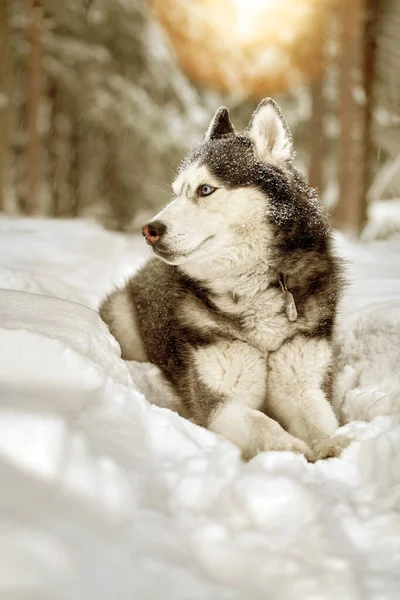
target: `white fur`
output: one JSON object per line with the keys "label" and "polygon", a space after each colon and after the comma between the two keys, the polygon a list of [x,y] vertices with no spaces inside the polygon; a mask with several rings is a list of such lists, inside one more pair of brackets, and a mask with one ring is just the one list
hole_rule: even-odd
{"label": "white fur", "polygon": [[[271,234],[264,218],[266,199],[258,189],[250,187],[228,190],[213,178],[207,167],[194,163],[182,172],[172,186],[177,197],[153,218],[165,223],[167,231],[163,238],[163,245],[168,247],[173,256],[166,261],[180,266],[182,270],[195,279],[213,283],[219,293],[226,293],[234,287],[240,292],[241,283],[246,292],[253,287],[256,293],[258,287],[259,275],[261,271],[265,274],[268,269],[269,245]],[[202,198],[196,197],[196,191],[199,186],[206,183],[219,189],[209,196]],[[249,280],[249,274],[254,271],[254,287]],[[263,281],[268,285],[268,281],[263,277]]]}
{"label": "white fur", "polygon": [[214,330],[218,330],[218,324],[204,306],[193,297],[188,297],[182,304],[182,308],[180,314],[180,322],[185,325],[194,327],[198,330],[208,332]]}
{"label": "white fur", "polygon": [[255,112],[252,119],[249,132],[249,137],[254,143],[257,155],[261,162],[269,162],[284,163],[293,157],[293,146],[291,134],[281,113],[277,105],[270,99],[265,99],[259,106]]}
{"label": "white fur", "polygon": [[[267,412],[272,415],[293,435],[303,440],[318,453],[322,452],[326,455],[331,453],[325,442],[337,429],[338,423],[332,407],[327,400],[322,388],[324,376],[328,369],[331,362],[331,346],[323,339],[318,340],[297,336],[287,342],[277,351],[269,355],[268,362],[268,381]],[[332,444],[337,445],[336,440]]]}
{"label": "white fur", "polygon": [[[246,331],[245,340],[263,353],[271,352],[277,350],[285,340],[295,332],[299,324],[288,321],[284,310],[285,298],[280,288],[274,287],[260,287],[261,279],[257,279],[257,285],[252,286],[251,292],[240,297],[235,304],[227,294],[214,299],[215,305],[226,313],[240,316],[242,327]],[[268,286],[268,278],[264,277],[264,285]]]}
{"label": "white fur", "polygon": [[198,349],[194,354],[195,373],[211,392],[221,398],[208,425],[209,429],[223,436],[239,446],[244,457],[248,459],[264,450],[287,450],[304,453],[308,452],[307,445],[289,434],[275,421],[259,411],[265,403],[266,387],[266,364],[263,355],[250,345],[239,341],[223,341],[214,345]]}
{"label": "white fur", "polygon": [[255,286],[249,285],[249,275],[252,271],[263,272],[268,271],[269,247],[271,236],[268,225],[264,219],[266,203],[266,198],[257,190],[251,187],[235,189],[228,191],[222,187],[209,197],[209,203],[203,206],[206,213],[204,220],[204,234],[216,236],[210,242],[204,252],[193,255],[182,265],[182,269],[189,275],[197,279],[212,283],[216,292],[225,293],[235,288],[238,292],[242,282],[247,294],[252,287],[256,291],[259,285],[258,278],[254,277]]}
{"label": "white fur", "polygon": [[106,309],[107,313],[106,320],[109,326],[111,332],[120,344],[122,355],[125,360],[133,360],[139,362],[146,362],[148,360],[144,346],[133,312],[132,303],[129,297],[129,292],[127,288],[118,289],[106,300]]}
{"label": "white fur", "polygon": [[243,458],[249,459],[263,451],[289,451],[303,454],[310,456],[309,448],[305,443],[286,432],[278,423],[261,412],[250,408],[241,402],[234,401],[221,405],[209,424],[208,428],[228,439],[240,448]]}
{"label": "white fur", "polygon": [[265,360],[262,354],[251,346],[238,340],[232,341],[222,340],[216,344],[197,349],[194,354],[194,363],[197,376],[214,392],[224,397],[241,402],[253,408],[261,408],[265,400],[266,388],[266,374],[267,370]]}

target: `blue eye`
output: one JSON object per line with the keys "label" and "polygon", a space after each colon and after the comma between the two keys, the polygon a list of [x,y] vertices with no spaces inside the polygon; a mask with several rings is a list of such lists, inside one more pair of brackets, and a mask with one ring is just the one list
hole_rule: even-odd
{"label": "blue eye", "polygon": [[213,192],[217,189],[207,184],[206,184],[199,186],[199,188],[197,190],[197,194],[200,196],[207,196],[213,193]]}

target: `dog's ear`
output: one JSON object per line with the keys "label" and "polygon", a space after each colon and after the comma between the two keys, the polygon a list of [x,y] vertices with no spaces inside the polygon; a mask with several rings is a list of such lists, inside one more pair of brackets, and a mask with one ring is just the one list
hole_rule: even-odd
{"label": "dog's ear", "polygon": [[248,135],[254,144],[257,155],[261,162],[273,162],[282,163],[294,159],[294,152],[292,135],[279,107],[273,99],[269,98],[265,98],[258,106],[251,118],[248,130]]}
{"label": "dog's ear", "polygon": [[230,121],[228,109],[225,107],[220,107],[216,112],[212,119],[205,135],[205,141],[218,138],[224,135],[234,133],[234,129]]}

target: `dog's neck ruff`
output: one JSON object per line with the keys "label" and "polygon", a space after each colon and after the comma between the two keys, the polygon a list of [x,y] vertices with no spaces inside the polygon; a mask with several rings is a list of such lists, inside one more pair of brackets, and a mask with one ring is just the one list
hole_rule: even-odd
{"label": "dog's neck ruff", "polygon": [[276,280],[276,275],[271,272],[269,265],[262,261],[249,265],[231,263],[227,261],[223,262],[214,262],[210,268],[205,265],[197,266],[186,268],[186,264],[179,268],[184,275],[198,282],[213,293],[218,295],[227,294],[234,294],[251,296],[266,290],[271,283]]}

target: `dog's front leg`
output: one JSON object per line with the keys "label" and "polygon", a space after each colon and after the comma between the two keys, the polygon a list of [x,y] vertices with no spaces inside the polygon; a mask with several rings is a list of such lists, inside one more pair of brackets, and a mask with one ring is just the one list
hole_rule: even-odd
{"label": "dog's front leg", "polygon": [[278,423],[260,411],[265,404],[267,368],[263,354],[247,343],[237,340],[232,341],[222,340],[220,342],[193,350],[192,368],[189,375],[190,407],[197,423],[227,438],[240,448],[243,458],[250,459],[260,451],[271,450],[281,450],[292,451],[309,455],[309,449],[307,444],[286,432]]}
{"label": "dog's front leg", "polygon": [[331,347],[328,341],[320,338],[309,338],[299,334],[283,344],[279,350],[270,354],[268,360],[267,414],[273,417],[291,434],[305,441],[312,448],[311,461],[339,455],[343,448],[348,445],[349,440],[341,437],[331,437],[338,427],[338,423],[325,389],[329,380],[331,365]]}

